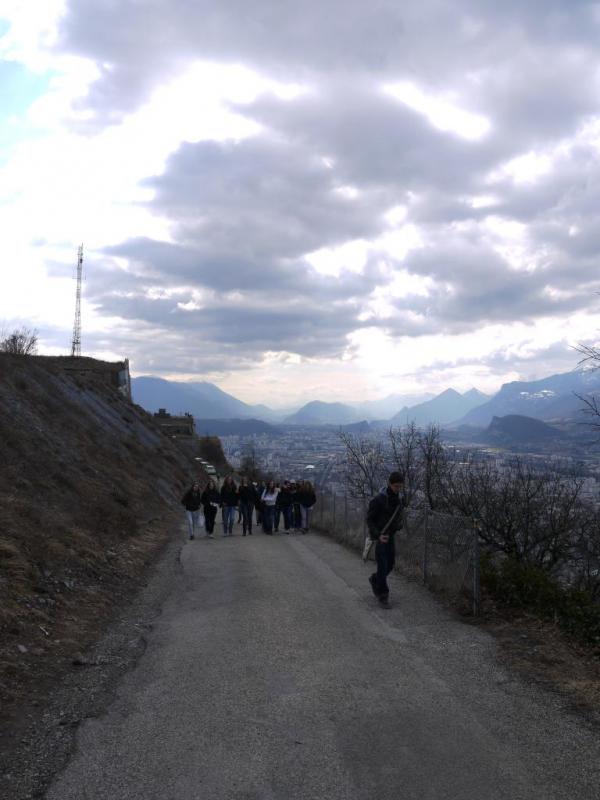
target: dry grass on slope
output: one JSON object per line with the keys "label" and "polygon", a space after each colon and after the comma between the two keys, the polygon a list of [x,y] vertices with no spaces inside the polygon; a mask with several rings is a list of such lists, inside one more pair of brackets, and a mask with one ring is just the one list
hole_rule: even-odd
{"label": "dry grass on slope", "polygon": [[44,693],[75,655],[98,637],[117,604],[131,596],[156,552],[177,529],[181,516],[179,499],[195,468],[193,461],[160,432],[149,415],[94,378],[70,377],[54,369],[41,358],[0,356],[0,714],[4,720],[16,719],[25,701],[42,701]]}

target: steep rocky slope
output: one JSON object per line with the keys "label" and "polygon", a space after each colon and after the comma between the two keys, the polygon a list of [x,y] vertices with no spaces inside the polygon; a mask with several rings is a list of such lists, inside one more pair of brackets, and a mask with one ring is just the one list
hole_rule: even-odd
{"label": "steep rocky slope", "polygon": [[16,723],[28,704],[43,704],[44,694],[84,648],[98,637],[118,606],[129,599],[144,580],[144,573],[163,544],[179,532],[183,514],[179,501],[185,485],[195,476],[201,476],[189,445],[185,451],[158,429],[151,416],[95,377],[67,376],[42,357],[13,357],[1,354],[0,367],[0,723]]}

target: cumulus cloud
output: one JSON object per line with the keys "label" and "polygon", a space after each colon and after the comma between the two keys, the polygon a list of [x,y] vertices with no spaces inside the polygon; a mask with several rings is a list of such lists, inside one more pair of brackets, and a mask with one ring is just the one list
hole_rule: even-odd
{"label": "cumulus cloud", "polygon": [[[531,68],[537,64],[548,79],[554,70],[561,75],[560,62],[567,63],[586,51],[594,51],[599,20],[596,3],[567,0],[537,0],[526,4],[513,0],[498,4],[489,0],[476,4],[463,0],[450,4],[442,0],[425,0],[418,4],[399,4],[391,0],[378,0],[367,7],[361,0],[347,0],[342,4],[330,3],[257,0],[251,6],[242,0],[224,0],[218,4],[207,0],[158,0],[148,5],[133,0],[116,3],[99,3],[94,0],[69,0],[60,30],[59,47],[93,59],[103,68],[89,99],[98,112],[110,116],[139,102],[150,87],[191,59],[249,63],[279,77],[305,79],[334,74],[409,75],[444,89],[497,83],[500,90],[527,86],[517,68],[524,61]],[[516,66],[506,77],[500,69],[512,62]],[[513,96],[521,100],[526,94],[525,89]],[[547,83],[556,98],[557,86]]]}
{"label": "cumulus cloud", "polygon": [[[91,137],[129,125],[155,92],[186,73],[206,83],[208,72],[193,72],[194,65],[213,64],[216,84],[220,69],[249,69],[256,89],[222,92],[222,104],[229,121],[226,134],[216,138],[199,110],[192,129],[169,137],[170,155],[140,183],[139,207],[159,223],[156,231],[121,235],[99,249],[87,283],[88,299],[102,317],[118,318],[160,341],[155,362],[187,373],[223,364],[240,371],[269,352],[293,353],[307,359],[355,358],[373,331],[398,343],[409,338],[434,365],[423,339],[444,335],[457,341],[487,326],[500,326],[500,343],[486,363],[490,370],[505,368],[503,349],[523,368],[535,358],[546,365],[565,357],[563,333],[526,356],[510,348],[515,324],[535,327],[540,320],[556,320],[560,329],[573,314],[598,312],[593,272],[599,249],[600,121],[597,104],[600,70],[597,46],[600,18],[597,3],[568,0],[481,2],[434,0],[404,4],[387,0],[317,3],[168,0],[107,2],[67,0],[53,46],[55,51],[88,60],[97,75],[77,101],[79,130]],[[185,84],[190,105],[196,101],[192,79]],[[244,136],[234,136],[236,120],[244,126]],[[481,352],[469,363],[485,363]]]}

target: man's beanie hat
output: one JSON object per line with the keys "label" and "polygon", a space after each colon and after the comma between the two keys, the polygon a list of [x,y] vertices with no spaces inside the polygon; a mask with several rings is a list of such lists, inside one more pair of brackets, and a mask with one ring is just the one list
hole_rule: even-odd
{"label": "man's beanie hat", "polygon": [[400,471],[393,471],[390,475],[388,480],[390,484],[400,483],[404,483],[404,474]]}

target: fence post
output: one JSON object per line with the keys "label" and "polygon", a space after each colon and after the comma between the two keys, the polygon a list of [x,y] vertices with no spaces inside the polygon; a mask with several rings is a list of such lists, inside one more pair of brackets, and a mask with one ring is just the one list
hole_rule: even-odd
{"label": "fence post", "polygon": [[423,582],[426,586],[428,579],[428,541],[429,519],[429,509],[426,509],[425,513],[424,530],[423,560]]}
{"label": "fence post", "polygon": [[363,498],[362,505],[362,523],[363,539],[363,543],[366,538],[367,532],[366,521],[367,507],[367,503],[365,498]]}
{"label": "fence post", "polygon": [[344,495],[344,533],[343,531],[344,538],[347,534],[348,528],[348,512],[347,491]]}
{"label": "fence post", "polygon": [[473,520],[473,545],[472,549],[473,567],[473,612],[474,616],[478,616],[480,612],[480,594],[481,590],[480,583],[480,558],[479,535],[479,521],[476,519]]}
{"label": "fence post", "polygon": [[335,491],[332,495],[332,532],[335,533],[336,527],[336,498]]}

